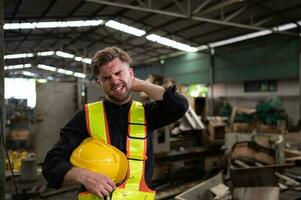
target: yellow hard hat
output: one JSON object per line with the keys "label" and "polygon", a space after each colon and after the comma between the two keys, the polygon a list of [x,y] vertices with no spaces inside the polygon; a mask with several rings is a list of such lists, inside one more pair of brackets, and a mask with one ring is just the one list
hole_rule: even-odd
{"label": "yellow hard hat", "polygon": [[125,154],[113,146],[105,143],[103,141],[99,140],[89,137],[82,142],[73,152],[70,159],[71,162],[74,166],[87,169],[96,172],[103,174],[107,176],[116,184],[122,182],[125,178],[127,173],[128,167],[128,162]]}

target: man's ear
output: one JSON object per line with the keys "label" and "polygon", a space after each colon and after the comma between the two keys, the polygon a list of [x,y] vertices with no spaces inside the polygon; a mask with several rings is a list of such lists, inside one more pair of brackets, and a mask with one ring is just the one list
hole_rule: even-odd
{"label": "man's ear", "polygon": [[102,87],[102,83],[100,79],[98,77],[96,80],[96,84],[97,83],[99,87]]}
{"label": "man's ear", "polygon": [[130,67],[129,70],[130,76],[133,77],[134,77],[134,71],[132,67]]}

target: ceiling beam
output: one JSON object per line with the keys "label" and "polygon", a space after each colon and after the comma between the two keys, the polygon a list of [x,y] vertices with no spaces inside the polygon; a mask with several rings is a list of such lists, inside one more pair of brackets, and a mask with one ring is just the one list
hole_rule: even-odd
{"label": "ceiling beam", "polygon": [[[161,29],[162,27],[164,30],[164,27],[171,24],[175,22],[178,22],[179,20],[180,19],[176,18],[160,25],[161,26],[154,27],[148,24],[143,23],[144,20],[145,22],[145,18],[147,18],[153,15],[155,14],[150,14],[146,16],[136,20],[127,16],[123,16],[123,17],[128,19],[132,21],[134,21],[134,23],[139,23],[152,28],[149,31],[148,29],[148,33],[154,32]],[[163,31],[168,33],[165,35],[174,35],[178,37],[182,38],[190,43],[193,42],[198,44],[196,45],[199,45],[198,42],[197,42],[186,37],[186,38],[181,35],[178,34],[174,32],[170,32],[165,30]],[[135,40],[138,38],[131,36],[130,35],[128,40],[127,38],[123,43],[129,43],[133,40]],[[170,5],[165,6],[165,8],[168,8],[172,6],[172,4],[168,4]],[[137,47],[133,47],[127,50],[132,50]],[[183,30],[187,30],[186,26]],[[148,42],[150,41],[145,41]],[[133,24],[132,22],[131,24]]]}
{"label": "ceiling beam", "polygon": [[[80,2],[68,13],[66,17],[63,18],[63,20],[65,20],[73,15],[78,9],[84,5],[85,1],[82,1]],[[40,44],[40,43],[44,41],[42,38],[40,41],[36,42],[36,44],[31,48],[36,49]],[[53,32],[58,30],[52,30],[51,33],[55,33]],[[58,37],[61,38],[63,37]]]}
{"label": "ceiling beam", "polygon": [[[144,19],[139,19],[135,20],[131,18],[127,17],[125,18],[128,18],[136,23],[142,23],[143,25],[152,27],[152,29],[148,31],[150,32],[148,33],[154,32],[161,29],[162,28],[167,34],[164,36],[174,35],[180,38],[182,38],[186,41],[190,42],[191,43],[196,43],[198,46],[199,44],[200,43],[191,38],[185,37],[182,36],[184,35],[180,35],[179,32],[188,30],[191,28],[193,28],[199,26],[205,22],[198,22],[198,23],[187,27],[183,27],[175,31],[171,32],[164,29],[164,27],[168,25],[170,26],[171,24],[179,21],[179,19],[177,18],[174,19],[155,27],[153,27],[150,25],[143,23]],[[226,13],[226,18],[231,17],[233,18],[233,12],[229,13],[231,14]],[[247,5],[247,7],[251,7],[253,4],[254,3]],[[131,42],[131,40],[129,40],[125,42]],[[222,30],[224,29],[220,29],[218,30]],[[237,13],[236,14],[237,16]]]}
{"label": "ceiling beam", "polygon": [[275,16],[272,16],[264,18],[259,21],[255,22],[254,25],[259,26],[260,26],[276,18]]}
{"label": "ceiling beam", "polygon": [[[135,22],[136,23],[140,23],[146,26],[152,27],[151,28],[151,30],[148,30],[148,33],[151,33],[161,29],[162,28],[167,34],[164,36],[174,35],[180,38],[182,38],[190,43],[195,43],[198,45],[199,45],[197,41],[190,39],[192,38],[182,37],[184,36],[177,34],[180,32],[184,30],[185,30],[198,26],[204,22],[201,22],[188,27],[184,27],[174,32],[169,32],[171,31],[164,30],[164,27],[168,25],[170,26],[171,24],[179,21],[179,19],[177,18],[174,19],[155,27],[148,24],[143,23],[144,20],[145,22],[145,19],[155,14],[150,14],[140,19],[134,20],[134,19],[129,17],[125,17]],[[168,8],[172,6],[172,4],[170,4],[160,9],[164,9],[163,10]],[[130,42],[135,39],[137,39],[131,37],[130,40],[126,40],[125,42]],[[204,4],[206,2],[205,0]],[[229,14],[228,17],[230,16]],[[250,6],[249,4],[248,6]],[[200,9],[199,7],[198,9]]]}
{"label": "ceiling beam", "polygon": [[68,13],[66,17],[64,17],[65,19],[71,16],[80,8],[84,5],[85,1],[82,1],[80,2]]}
{"label": "ceiling beam", "polygon": [[[93,33],[99,28],[97,27],[95,28],[94,28],[90,30],[85,32],[79,36],[75,38],[75,39],[68,43],[69,44],[71,43],[72,44],[78,40],[82,38],[88,34]],[[121,16],[126,12],[129,10],[125,8],[121,9],[123,10],[118,11],[118,13],[117,13],[115,18]],[[104,41],[106,39],[112,36],[110,34],[110,36],[103,38]],[[134,2],[131,3],[133,4],[137,4],[135,0]],[[81,49],[79,50],[82,50],[88,47],[84,47]],[[92,43],[91,45],[93,45]],[[89,44],[88,46],[90,46]]]}
{"label": "ceiling beam", "polygon": [[243,12],[250,6],[248,5],[246,5],[242,7],[235,11],[231,14],[224,18],[224,21],[229,21],[236,17]]}
{"label": "ceiling beam", "polygon": [[[135,20],[129,17],[121,16],[122,17],[128,19],[132,21],[134,21],[134,23],[138,22],[140,22],[144,21],[150,17],[156,14],[152,13],[151,13],[143,17],[138,20]],[[129,43],[133,40],[135,40],[138,38],[131,35],[129,35],[127,39],[122,41],[122,43]],[[106,38],[114,37],[115,34],[119,34],[121,33],[117,31],[115,32],[109,36],[104,37],[103,40],[108,39]],[[162,7],[161,9],[167,9],[173,6],[175,4],[171,3]],[[92,42],[87,46],[87,48],[91,48],[93,46],[97,44],[98,43]],[[148,6],[151,7],[152,3],[151,3],[152,1],[151,0],[148,2]],[[150,26],[143,23],[140,23],[148,27]],[[135,46],[130,50],[134,50],[133,49],[138,47]],[[150,49],[153,51],[154,51],[155,48]],[[150,52],[148,51],[150,50],[146,50],[146,53]],[[154,27],[152,27],[151,26],[152,30],[154,30]],[[178,21],[178,19],[175,19],[175,21]],[[133,23],[132,23],[128,25],[132,25]],[[101,40],[97,42],[101,42]],[[117,43],[118,44],[121,42]],[[148,40],[147,42],[149,42]]]}
{"label": "ceiling beam", "polygon": [[[20,21],[35,21],[43,19],[43,20],[47,21],[61,21],[65,19],[66,17],[66,15],[62,16],[52,16],[48,15],[42,18],[40,17],[42,16],[17,16],[14,18],[5,16],[5,22],[15,20],[19,22]],[[87,15],[79,14],[75,15],[74,15],[68,18],[68,20],[75,20],[82,19],[87,17]],[[116,16],[113,14],[105,14],[99,13],[101,14],[95,15],[95,18],[106,18]]]}
{"label": "ceiling beam", "polygon": [[[41,15],[42,17],[42,19],[55,4],[57,1],[58,0],[52,0],[54,1],[50,1],[50,3],[46,9],[45,9]],[[17,52],[19,48],[24,42],[32,32],[33,30],[34,29],[30,30],[28,34],[24,37],[24,40],[19,43],[14,50],[16,52]]]}
{"label": "ceiling beam", "polygon": [[[11,17],[13,20],[15,18],[16,14],[17,14],[21,4],[23,0],[18,0],[18,2]],[[12,21],[11,19],[10,22]]]}
{"label": "ceiling beam", "polygon": [[147,43],[145,43],[141,45],[135,45],[128,43],[130,42],[122,41],[117,39],[112,36],[113,34],[108,31],[107,30],[107,35],[102,35],[98,33],[93,33],[96,35],[100,37],[100,39],[95,41],[95,40],[88,45],[87,44],[87,48],[93,48],[93,46],[97,45],[104,42],[104,38],[109,39],[111,39],[115,42],[110,44],[111,45],[115,46],[117,45],[122,47],[122,49],[124,45],[128,46],[131,48],[126,48],[134,51],[139,48],[145,50],[145,53],[153,52],[155,48],[147,45]]}
{"label": "ceiling beam", "polygon": [[200,15],[204,15],[211,12],[215,11],[221,8],[223,8],[232,4],[237,3],[241,3],[241,1],[239,0],[226,0],[224,1],[220,1],[220,3],[216,3],[210,7],[206,9],[199,13],[197,14]]}
{"label": "ceiling beam", "polygon": [[[89,16],[84,19],[87,20],[93,18],[96,14],[100,12],[108,6],[105,5],[103,6],[102,6],[95,11]],[[58,39],[49,46],[53,47],[56,44],[62,39],[58,38]],[[68,35],[73,33],[75,28],[71,28],[71,29],[68,33],[64,33],[64,35]],[[89,32],[92,32],[98,28],[99,27],[95,27],[91,28],[88,32],[87,30],[85,33]],[[65,43],[63,47],[64,49],[65,47],[70,45],[69,44],[68,42],[66,46]],[[82,37],[85,34],[81,34]],[[78,38],[77,36],[76,38]]]}
{"label": "ceiling beam", "polygon": [[[266,28],[262,27],[236,23],[232,22],[229,22],[221,20],[206,18],[205,17],[191,16],[183,14],[155,9],[145,8],[140,7],[126,4],[124,4],[113,2],[102,0],[85,0],[87,1],[102,4],[107,5],[124,8],[141,11],[145,12],[149,12],[163,15],[181,18],[188,19],[192,19],[198,21],[206,22],[225,26],[229,26],[239,28],[253,30],[271,30]],[[296,35],[295,33],[291,33],[283,31],[274,31],[272,32],[283,34]]]}
{"label": "ceiling beam", "polygon": [[211,0],[206,0],[201,4],[194,10],[193,10],[192,14],[195,15],[201,11]]}
{"label": "ceiling beam", "polygon": [[[74,29],[72,29],[67,33],[63,33],[64,37],[62,38],[59,33],[55,34],[52,30],[52,34],[50,35],[54,35],[54,37],[58,38],[57,40],[53,42],[50,46],[51,48],[61,39],[65,39],[66,37],[64,36],[75,33],[74,32]],[[67,17],[60,17],[60,19],[64,20],[64,18],[69,18],[83,3],[81,3],[86,1],[83,1],[80,3],[70,12],[69,13]],[[171,3],[163,7],[162,9],[167,9],[174,5],[175,4]],[[97,13],[101,12],[102,9],[99,10],[95,12],[89,17],[87,19],[94,17]],[[32,49],[36,49],[41,42],[45,40],[41,40],[37,42],[36,45],[33,46]],[[144,17],[142,18],[145,19],[154,15],[153,13],[152,13],[148,15]],[[41,30],[39,31],[43,31],[47,34],[50,34],[45,31],[46,30]],[[130,36],[130,38],[137,39],[132,37],[134,36]],[[119,32],[116,31],[114,34]],[[93,44],[93,42],[90,43]],[[177,21],[179,20],[174,20]],[[93,30],[92,33],[94,32]],[[102,8],[104,8],[103,6]]]}
{"label": "ceiling beam", "polygon": [[144,7],[148,7],[147,6],[144,2],[140,0],[136,0],[138,3]]}
{"label": "ceiling beam", "polygon": [[186,14],[186,11],[178,0],[173,0],[173,1],[175,4],[179,9],[182,13]]}
{"label": "ceiling beam", "polygon": [[[152,29],[148,30],[147,29],[148,33],[151,33],[161,29],[168,25],[172,25],[171,24],[179,21],[179,19],[177,18],[171,20],[164,23],[160,25],[155,27],[148,24],[144,23],[145,20],[154,15],[156,15],[153,13],[151,13],[139,19],[134,19],[131,17],[126,16],[122,16],[122,17],[130,20],[134,23],[131,23],[128,25],[132,25],[135,23],[139,23],[144,25],[145,27],[149,27]],[[132,41],[138,39],[135,37],[130,35],[129,38],[124,41],[124,42],[129,43]],[[174,5],[173,2],[162,7],[161,9],[167,9],[171,8]],[[184,38],[184,37],[177,34],[172,34],[185,40],[187,40],[187,38]],[[163,31],[166,32],[169,34],[171,34],[172,33],[165,30]],[[148,42],[150,41],[145,41]]]}
{"label": "ceiling beam", "polygon": [[300,29],[300,25],[294,20],[291,20],[293,19],[285,14],[286,13],[277,12],[272,8],[268,6],[260,5],[258,5],[258,9],[259,8],[266,10],[274,16],[280,19],[285,20],[289,22],[295,23]]}
{"label": "ceiling beam", "polygon": [[[223,31],[229,30],[230,28],[231,27],[227,27],[225,28],[221,28],[202,34],[191,37],[190,39],[194,40],[198,38],[206,37],[207,35],[211,35],[217,33],[221,33]],[[258,24],[261,25],[267,22],[272,20],[276,16],[269,16],[268,15],[258,18],[255,19],[256,23],[254,24]],[[285,13],[294,10],[299,9],[301,6],[301,4],[297,4],[299,5],[292,6],[288,8],[283,9],[278,11],[279,14]]]}
{"label": "ceiling beam", "polygon": [[[139,19],[135,20],[133,18],[126,16],[120,16],[123,18],[128,19],[134,22],[129,24],[129,25],[133,25],[135,23],[140,22],[138,23],[142,24],[147,27],[151,27],[151,29],[152,30],[146,30],[149,32],[155,31],[154,27],[152,27],[151,26],[144,23],[140,23],[155,15],[154,13],[151,13]],[[127,42],[127,43],[132,41],[133,40],[137,39],[137,37],[132,36],[134,35],[129,35],[127,39],[123,41],[126,42]],[[167,9],[171,8],[174,4],[175,3],[170,3],[166,5],[161,8],[162,9]],[[152,0],[150,0],[148,5],[150,8]],[[161,27],[166,26],[166,23],[164,23],[163,26],[160,25],[160,27]],[[179,20],[180,19],[176,19],[171,21],[175,21],[174,22]],[[174,23],[172,22],[170,21],[170,23]],[[114,32],[117,33],[119,32]]]}

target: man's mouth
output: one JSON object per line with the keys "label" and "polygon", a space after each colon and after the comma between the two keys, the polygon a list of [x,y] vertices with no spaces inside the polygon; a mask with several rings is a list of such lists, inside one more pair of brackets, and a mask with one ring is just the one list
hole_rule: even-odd
{"label": "man's mouth", "polygon": [[122,84],[115,86],[112,90],[114,93],[119,91],[123,89],[124,85]]}

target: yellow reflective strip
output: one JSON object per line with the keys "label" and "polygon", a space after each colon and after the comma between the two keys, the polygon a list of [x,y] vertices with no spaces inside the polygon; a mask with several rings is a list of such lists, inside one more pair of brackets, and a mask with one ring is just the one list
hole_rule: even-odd
{"label": "yellow reflective strip", "polygon": [[113,193],[111,200],[155,200],[155,192],[148,192],[134,191],[122,189],[117,188]]}
{"label": "yellow reflective strip", "polygon": [[104,111],[102,102],[98,102],[94,103],[88,104],[89,114],[89,122],[90,126],[91,136],[104,141],[105,143],[109,143],[107,141],[106,135],[106,131],[104,115]]}
{"label": "yellow reflective strip", "polygon": [[78,200],[104,200],[104,198],[100,198],[93,194],[88,192],[83,192],[85,193],[79,193],[78,196]]}
{"label": "yellow reflective strip", "polygon": [[116,189],[115,189],[112,195],[111,200],[121,200],[126,199],[126,194],[124,189],[120,189],[118,188]]}
{"label": "yellow reflective strip", "polygon": [[144,113],[144,108],[142,103],[141,102],[133,101],[131,107],[130,112],[131,110],[130,115],[130,122],[132,123],[145,124]]}
{"label": "yellow reflective strip", "polygon": [[131,160],[129,160],[129,167],[130,173],[128,177],[127,184],[126,182],[125,189],[128,190],[139,191],[139,188],[142,175],[143,171],[143,161]]}
{"label": "yellow reflective strip", "polygon": [[142,125],[130,124],[129,131],[130,131],[129,135],[133,137],[144,138],[146,137],[146,126]]}
{"label": "yellow reflective strip", "polygon": [[129,142],[129,158],[141,160],[146,160],[146,157],[144,149],[146,144],[145,143],[146,139],[140,139],[128,138]]}

